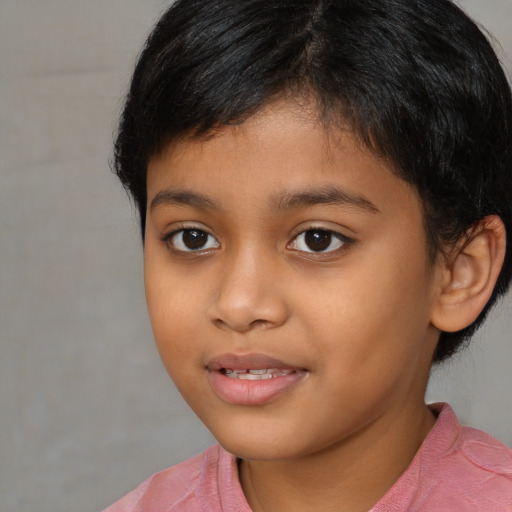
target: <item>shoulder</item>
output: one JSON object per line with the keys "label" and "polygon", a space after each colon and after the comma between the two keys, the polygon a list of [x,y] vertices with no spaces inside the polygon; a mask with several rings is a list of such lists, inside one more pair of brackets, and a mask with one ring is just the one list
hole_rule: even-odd
{"label": "shoulder", "polygon": [[461,426],[453,410],[446,404],[436,404],[433,408],[438,412],[438,420],[409,467],[381,501],[373,508],[372,512],[396,511],[419,512],[437,512],[441,510],[449,510],[453,512],[481,512],[485,511],[502,512],[512,512],[512,451],[493,437],[477,429]]}
{"label": "shoulder", "polygon": [[460,440],[458,448],[463,456],[474,466],[488,472],[507,477],[512,479],[512,450],[491,436],[479,430],[468,427],[461,427],[461,431]]}
{"label": "shoulder", "polygon": [[474,482],[479,484],[481,490],[488,489],[497,496],[502,495],[508,495],[508,510],[512,510],[512,450],[485,432],[473,428],[461,426],[460,431],[460,436],[452,452],[446,454],[445,460],[448,469],[451,465],[465,469],[465,479],[474,478]]}
{"label": "shoulder", "polygon": [[[108,508],[103,512],[135,512],[162,511],[198,512],[202,510],[217,510],[213,504],[219,499],[218,492],[218,473],[224,471],[230,471],[233,457],[223,451],[220,446],[214,445],[204,452],[181,463],[152,475],[132,491]],[[210,508],[205,509],[205,498]]]}
{"label": "shoulder", "polygon": [[480,430],[465,426],[461,426],[453,410],[446,404],[442,404],[440,408],[443,415],[440,422],[438,436],[451,441],[440,453],[440,465],[450,471],[459,466],[487,480],[493,479],[493,475],[502,478],[512,485],[512,450],[490,435]]}
{"label": "shoulder", "polygon": [[446,404],[438,405],[440,412],[437,431],[432,431],[432,438],[425,443],[426,450],[432,452],[425,455],[424,475],[427,485],[423,487],[423,496],[418,499],[429,502],[429,506],[444,506],[451,510],[477,511],[490,510],[497,512],[507,512],[512,510],[512,450],[485,432],[469,427],[461,426],[453,410]]}

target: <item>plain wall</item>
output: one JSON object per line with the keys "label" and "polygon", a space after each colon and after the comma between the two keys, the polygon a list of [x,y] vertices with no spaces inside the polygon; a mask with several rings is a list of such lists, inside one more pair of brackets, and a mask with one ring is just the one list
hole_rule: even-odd
{"label": "plain wall", "polygon": [[[168,3],[161,0],[1,0],[0,5],[0,379],[0,511],[5,512],[84,512],[101,510],[152,473],[197,453],[213,441],[209,434],[183,403],[164,371],[154,347],[145,308],[142,278],[142,252],[135,212],[108,165],[115,126],[136,54],[151,26]],[[512,447],[512,364],[512,307],[509,299],[493,315],[493,324],[480,332],[471,350],[434,373],[428,399],[451,401],[463,422],[485,429]],[[508,0],[467,0],[462,3],[497,36],[503,46],[502,56],[512,70],[512,3]]]}

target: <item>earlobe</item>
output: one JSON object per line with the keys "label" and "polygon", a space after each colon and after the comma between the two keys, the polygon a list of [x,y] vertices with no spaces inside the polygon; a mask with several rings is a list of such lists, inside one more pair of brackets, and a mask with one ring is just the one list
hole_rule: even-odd
{"label": "earlobe", "polygon": [[485,306],[492,293],[503,264],[506,246],[506,232],[502,220],[496,216],[487,216],[473,227],[466,238],[454,248],[450,257],[446,257],[442,264],[441,275],[438,292],[432,313],[431,322],[435,327],[444,332],[454,332],[465,328],[475,320]]}

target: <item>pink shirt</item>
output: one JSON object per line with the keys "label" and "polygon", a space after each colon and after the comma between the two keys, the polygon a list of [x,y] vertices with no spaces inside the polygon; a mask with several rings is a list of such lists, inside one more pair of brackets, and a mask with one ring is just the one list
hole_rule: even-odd
{"label": "pink shirt", "polygon": [[[370,512],[512,512],[512,451],[484,432],[467,427],[461,427],[451,407],[446,404],[438,404],[434,407],[439,411],[438,420],[408,468]],[[204,453],[154,475],[103,512],[252,512],[243,494],[238,478],[236,459],[216,444],[208,449]]]}

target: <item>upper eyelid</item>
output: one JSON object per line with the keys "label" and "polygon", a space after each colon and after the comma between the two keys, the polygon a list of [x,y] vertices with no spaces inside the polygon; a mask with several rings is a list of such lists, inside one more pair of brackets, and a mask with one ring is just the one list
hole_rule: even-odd
{"label": "upper eyelid", "polygon": [[297,239],[299,236],[304,234],[310,231],[320,231],[328,233],[341,240],[346,243],[353,241],[354,241],[354,239],[337,231],[331,229],[319,228],[310,228],[302,230],[295,235],[291,238],[291,242]]}
{"label": "upper eyelid", "polygon": [[296,238],[301,234],[305,233],[309,231],[321,231],[330,233],[344,240],[349,241],[353,241],[356,239],[352,236],[345,234],[339,229],[334,228],[320,225],[312,224],[313,225],[303,226],[297,229],[292,232],[290,240],[294,240]]}
{"label": "upper eyelid", "polygon": [[181,231],[193,230],[202,231],[215,238],[215,240],[219,238],[209,229],[200,223],[186,222],[180,223],[179,222],[174,224],[171,228],[168,227],[163,230],[163,234],[162,238],[167,238],[171,237]]}
{"label": "upper eyelid", "polygon": [[209,230],[202,227],[195,226],[191,225],[184,225],[182,226],[178,226],[172,229],[166,230],[160,237],[161,241],[166,242],[170,240],[179,233],[185,231],[201,231],[205,233],[213,238],[220,244],[218,237]]}

